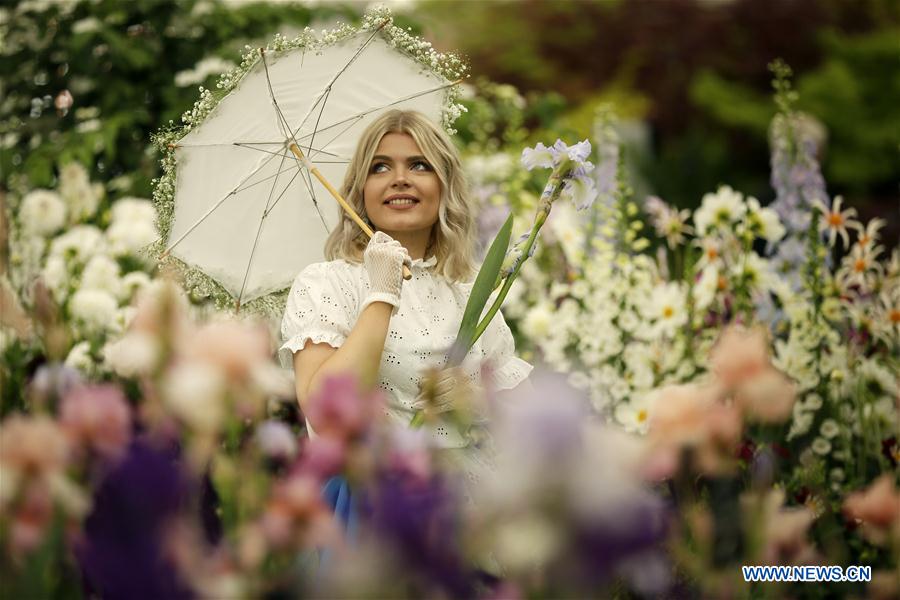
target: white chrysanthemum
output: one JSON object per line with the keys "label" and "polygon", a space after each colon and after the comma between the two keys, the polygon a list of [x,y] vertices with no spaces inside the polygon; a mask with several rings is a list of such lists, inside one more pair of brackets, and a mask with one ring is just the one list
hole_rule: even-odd
{"label": "white chrysanthemum", "polygon": [[708,193],[703,197],[701,206],[694,214],[694,223],[699,236],[704,236],[709,230],[719,228],[728,227],[737,222],[744,216],[746,209],[741,192],[737,192],[728,186],[721,186],[715,194]]}
{"label": "white chrysanthemum", "polygon": [[203,363],[182,363],[167,372],[162,387],[164,400],[169,409],[180,419],[192,429],[206,433],[215,432],[225,419],[224,395],[226,390],[226,383],[223,375],[219,369]]}
{"label": "white chrysanthemum", "polygon": [[50,248],[50,254],[84,263],[92,256],[104,253],[106,245],[104,241],[102,232],[96,227],[92,225],[78,225],[52,240]]}
{"label": "white chrysanthemum", "polygon": [[27,232],[43,236],[47,236],[59,230],[66,223],[66,207],[62,198],[57,194],[49,190],[39,189],[29,193],[24,197],[18,217],[24,228]]}
{"label": "white chrysanthemum", "polygon": [[120,268],[117,262],[103,254],[99,254],[92,257],[88,262],[82,274],[81,285],[81,289],[96,289],[104,291],[118,298],[121,294],[122,284],[120,277]]}
{"label": "white chrysanthemum", "polygon": [[677,282],[668,282],[657,286],[653,289],[649,299],[643,304],[642,309],[643,316],[653,322],[653,329],[658,334],[673,336],[678,328],[684,325],[687,319],[687,314],[685,298],[685,292]]}
{"label": "white chrysanthemum", "polygon": [[111,327],[118,308],[118,303],[114,296],[108,292],[96,289],[79,289],[71,298],[69,308],[74,318],[84,323],[91,332],[101,332]]}
{"label": "white chrysanthemum", "polygon": [[86,341],[81,341],[71,349],[64,362],[66,366],[76,369],[87,374],[91,374],[95,368],[94,362],[90,355],[90,344]]}
{"label": "white chrysanthemum", "polygon": [[126,197],[115,201],[112,205],[111,210],[111,215],[112,223],[133,223],[140,222],[154,224],[156,219],[156,211],[151,201],[144,199],[132,197]]}
{"label": "white chrysanthemum", "polygon": [[87,220],[95,215],[104,192],[102,184],[91,184],[86,170],[80,164],[72,162],[66,165],[61,169],[59,190],[69,208],[69,223],[75,223]]}
{"label": "white chrysanthemum", "polygon": [[148,374],[153,370],[159,359],[161,350],[159,342],[154,336],[139,331],[135,331],[116,341],[107,343],[102,350],[104,362],[110,370],[123,377],[131,377]]}
{"label": "white chrysanthemum", "polygon": [[70,279],[70,273],[64,260],[61,256],[55,255],[50,255],[41,271],[41,277],[52,293],[57,302],[63,302],[69,293]]}
{"label": "white chrysanthemum", "polygon": [[129,301],[144,288],[152,282],[148,274],[142,271],[134,271],[128,273],[122,277],[121,293],[120,300],[125,301]]}
{"label": "white chrysanthemum", "polygon": [[106,233],[111,253],[116,256],[122,256],[128,254],[139,256],[141,250],[159,238],[156,227],[153,223],[145,221],[126,222],[119,221],[111,224]]}
{"label": "white chrysanthemum", "polygon": [[525,334],[531,339],[536,340],[547,337],[549,333],[554,320],[554,308],[546,304],[538,304],[530,309],[524,318],[522,327]]}

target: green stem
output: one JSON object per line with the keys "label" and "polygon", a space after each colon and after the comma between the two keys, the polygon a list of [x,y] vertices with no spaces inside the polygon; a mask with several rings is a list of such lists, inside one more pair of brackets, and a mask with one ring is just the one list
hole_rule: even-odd
{"label": "green stem", "polygon": [[470,347],[474,344],[486,329],[492,319],[499,310],[518,274],[526,261],[539,232],[549,215],[550,208],[561,192],[562,188],[561,179],[555,186],[545,209],[538,212],[530,234],[522,250],[522,258],[511,273],[506,277],[498,295],[486,314],[479,322],[473,334]]}

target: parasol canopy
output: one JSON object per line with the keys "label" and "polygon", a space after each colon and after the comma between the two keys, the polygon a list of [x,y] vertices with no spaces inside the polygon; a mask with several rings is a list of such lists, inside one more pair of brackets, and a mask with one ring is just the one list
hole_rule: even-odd
{"label": "parasol canopy", "polygon": [[308,264],[324,260],[324,242],[343,211],[314,171],[334,187],[340,186],[363,129],[387,109],[410,109],[422,112],[436,122],[448,123],[448,108],[452,113],[455,82],[446,77],[454,70],[441,67],[441,58],[428,44],[391,25],[389,18],[368,16],[367,25],[357,31],[347,27],[317,36],[308,31],[292,44],[278,43],[275,48],[257,49],[257,59],[200,122],[187,126],[187,133],[166,147],[173,153],[176,175],[164,256],[172,255],[189,268],[207,275],[240,306],[290,286],[295,276]]}

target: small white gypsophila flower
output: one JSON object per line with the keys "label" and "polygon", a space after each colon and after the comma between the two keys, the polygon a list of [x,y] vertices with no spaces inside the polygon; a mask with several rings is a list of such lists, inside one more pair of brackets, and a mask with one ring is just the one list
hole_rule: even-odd
{"label": "small white gypsophila flower", "polygon": [[72,295],[69,307],[74,318],[84,323],[91,333],[102,332],[111,327],[118,307],[118,303],[114,296],[104,290],[90,289],[80,289]]}
{"label": "small white gypsophila flower", "polygon": [[54,192],[48,190],[40,189],[29,193],[24,197],[18,217],[24,229],[30,233],[46,236],[56,232],[66,223],[66,207],[62,198]]}

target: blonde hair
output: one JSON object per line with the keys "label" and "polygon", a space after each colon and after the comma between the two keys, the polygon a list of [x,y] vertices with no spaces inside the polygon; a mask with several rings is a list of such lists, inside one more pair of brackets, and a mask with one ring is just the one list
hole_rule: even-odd
{"label": "blonde hair", "polygon": [[[341,191],[344,198],[363,219],[367,218],[363,193],[371,162],[381,139],[388,133],[409,134],[435,170],[441,185],[441,193],[438,221],[432,229],[431,238],[424,257],[433,255],[437,258],[434,270],[450,281],[469,281],[474,277],[475,269],[474,251],[476,228],[466,182],[458,152],[446,133],[423,114],[415,111],[390,110],[370,124],[363,133],[348,167]],[[342,209],[338,224],[330,233],[325,243],[325,257],[329,260],[341,258],[350,262],[362,262],[363,253],[368,242],[368,236]]]}

